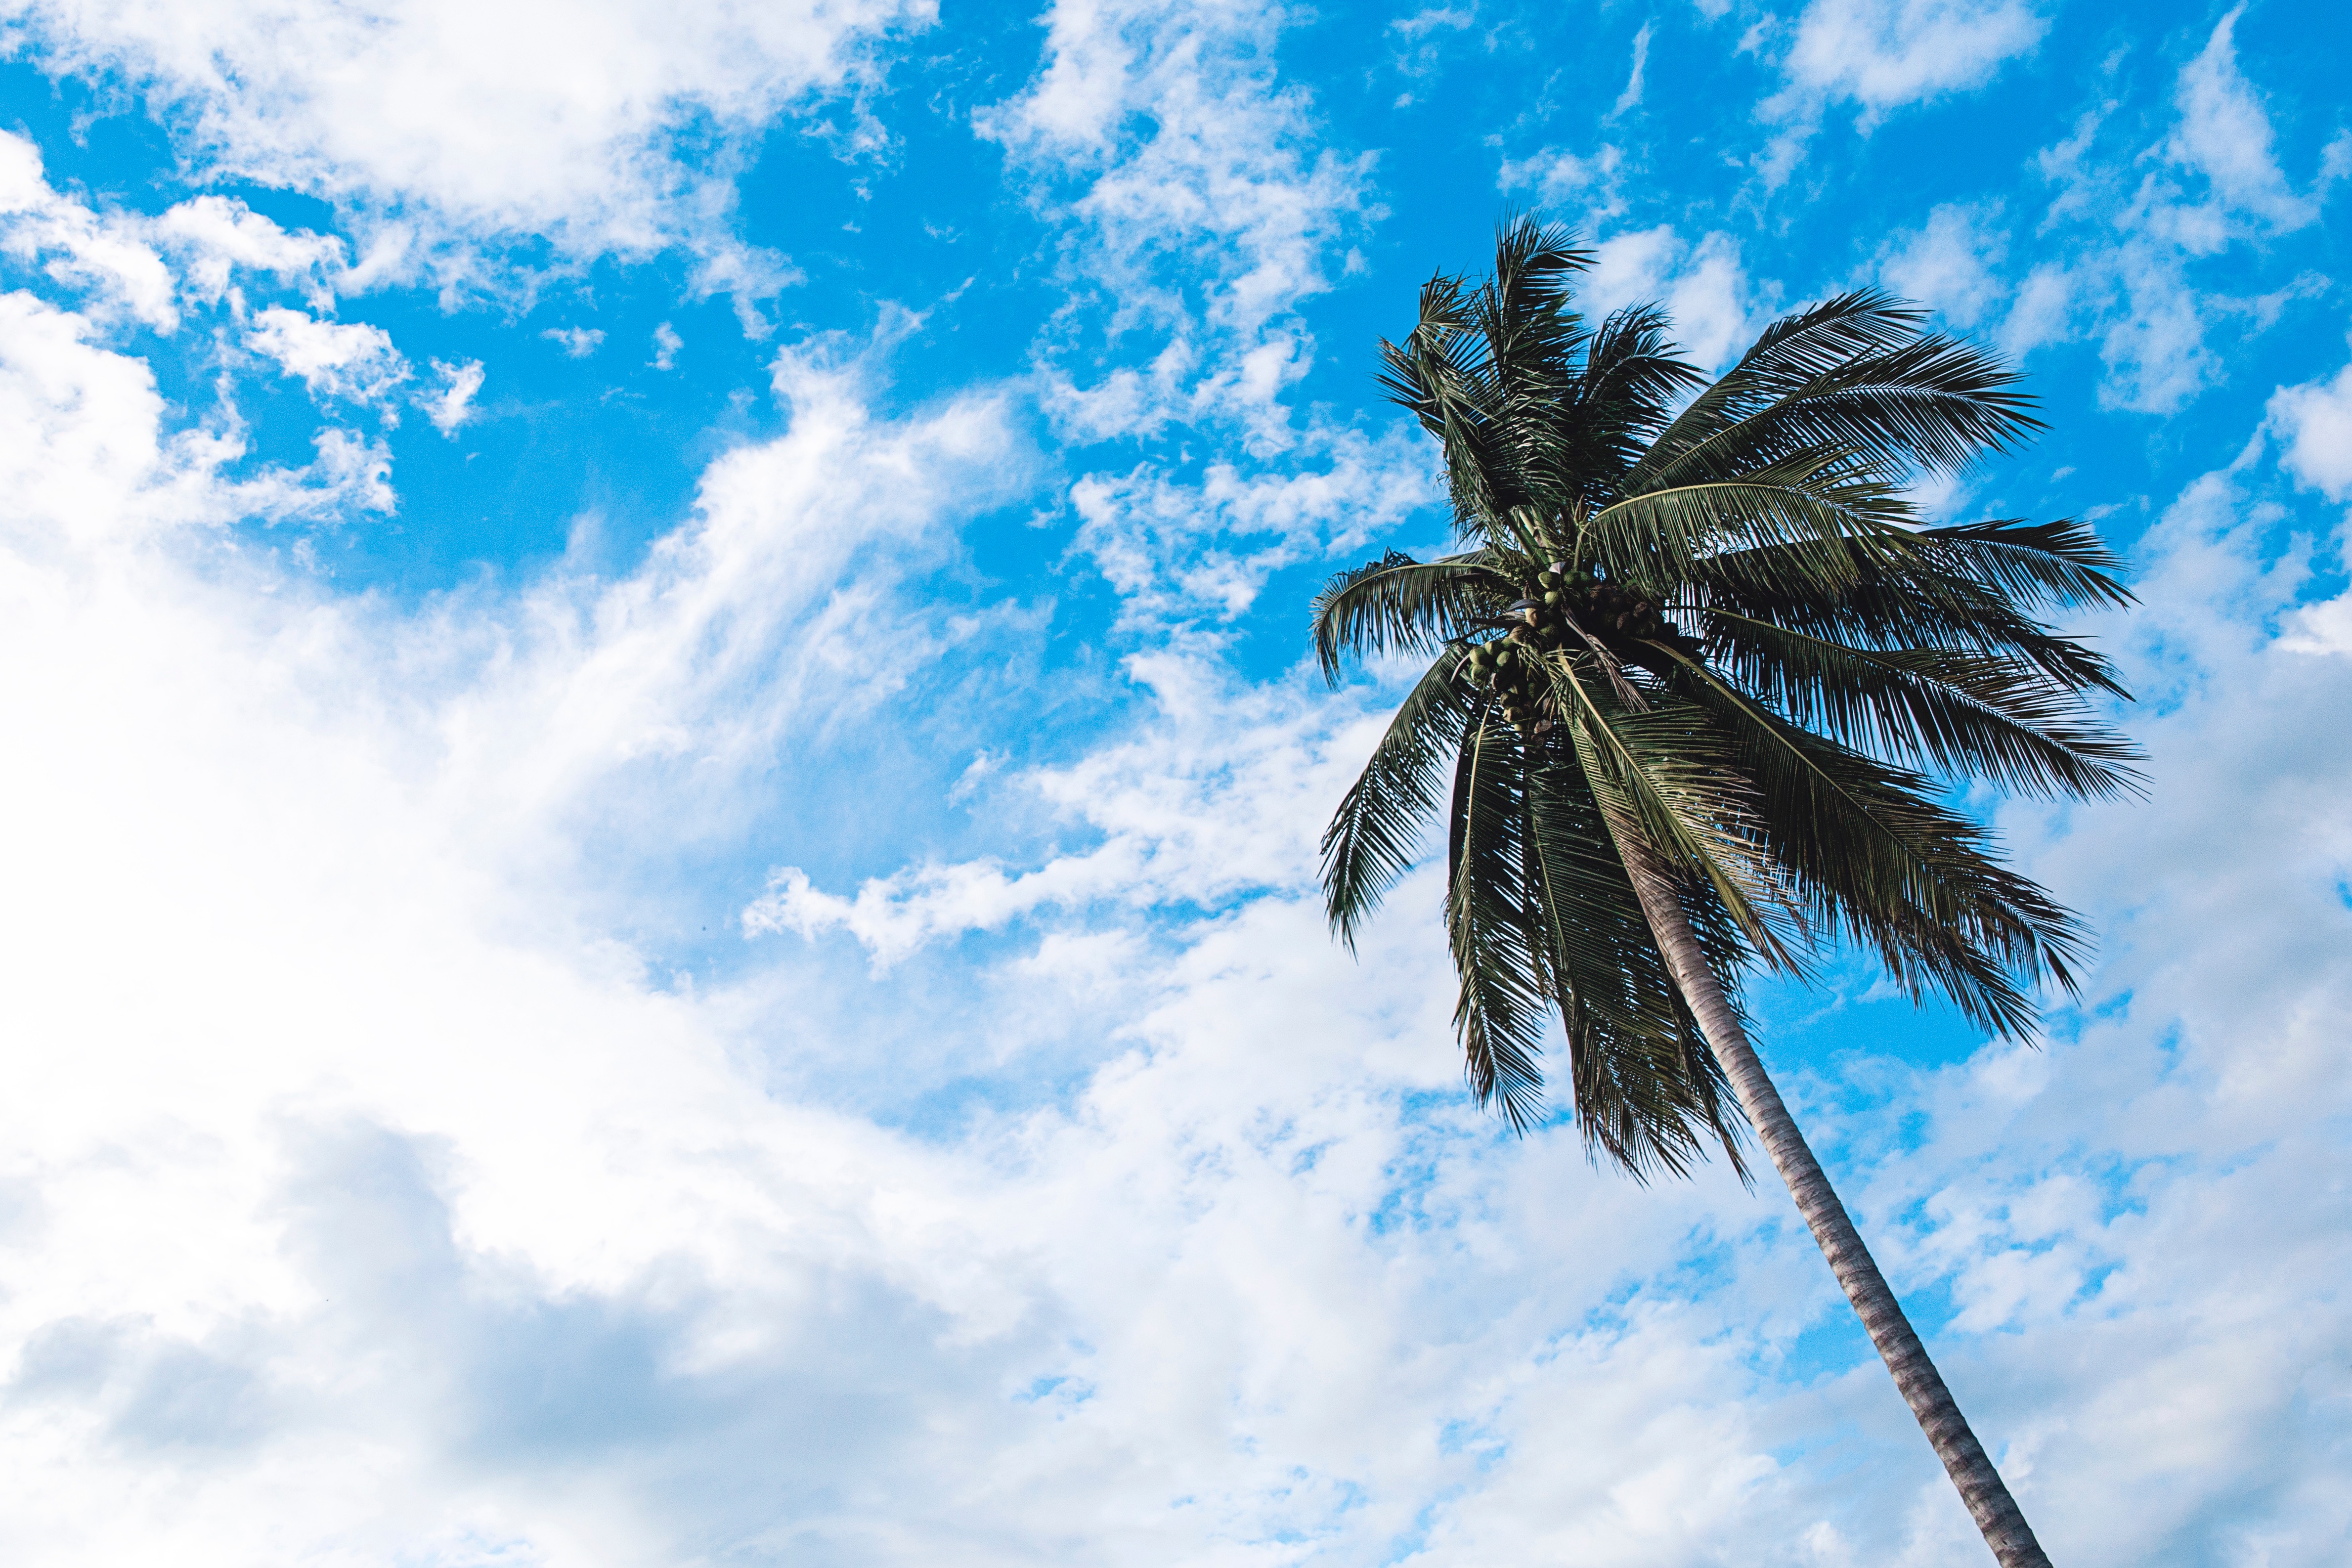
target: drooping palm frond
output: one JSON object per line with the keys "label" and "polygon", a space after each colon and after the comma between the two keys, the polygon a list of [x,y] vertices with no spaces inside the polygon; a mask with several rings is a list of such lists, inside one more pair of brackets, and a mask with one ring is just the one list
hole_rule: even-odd
{"label": "drooping palm frond", "polygon": [[1396,712],[1361,774],[1350,787],[1320,841],[1321,878],[1331,930],[1352,952],[1357,929],[1410,869],[1423,834],[1439,802],[1440,773],[1446,760],[1456,752],[1471,722],[1475,702],[1461,678],[1464,649],[1449,648],[1420,679]]}
{"label": "drooping palm frond", "polygon": [[1601,569],[1611,578],[1664,595],[1690,576],[1699,562],[1728,552],[1773,550],[1776,564],[1791,573],[1811,566],[1825,584],[1860,562],[1883,558],[1892,547],[1888,538],[1909,515],[1898,493],[1876,481],[1855,476],[1838,453],[1793,458],[1748,475],[1638,492],[1589,514],[1578,529],[1578,558]]}
{"label": "drooping palm frond", "polygon": [[2030,1034],[2035,1011],[2011,974],[2070,985],[2082,939],[2073,917],[1990,858],[1985,829],[1932,801],[1928,778],[1880,763],[1777,717],[1694,661],[1685,660],[1684,686],[1737,754],[1737,769],[1757,797],[1748,822],[1820,931],[1842,931],[1874,950],[1894,977],[1916,995],[1933,986],[1979,1024],[2001,1035]]}
{"label": "drooping palm frond", "polygon": [[[1725,1083],[1656,946],[1622,862],[1607,852],[1608,828],[1571,753],[1531,773],[1524,837],[1547,976],[1566,1037],[1577,1121],[1589,1144],[1640,1180],[1658,1172],[1682,1176],[1704,1149],[1698,1134],[1710,1131],[1744,1179],[1747,1173],[1738,1147],[1738,1115]],[[1727,953],[1738,952],[1737,938],[1710,921],[1709,937]]]}
{"label": "drooping palm frond", "polygon": [[1459,750],[1449,825],[1446,925],[1460,986],[1455,1020],[1465,1054],[1466,1077],[1478,1104],[1495,1106],[1515,1131],[1524,1131],[1538,1119],[1542,1099],[1542,1042],[1548,1014],[1537,935],[1528,920],[1519,828],[1524,817],[1526,768],[1522,739],[1483,704]]}
{"label": "drooping palm frond", "polygon": [[2040,678],[2077,694],[2095,690],[2126,697],[2107,660],[2076,639],[2061,636],[2026,613],[2040,605],[2109,604],[2129,596],[2095,560],[2066,559],[2002,523],[1960,529],[1887,530],[1866,553],[1842,542],[1798,546],[1770,545],[1722,552],[1694,562],[1679,604],[1699,621],[1716,610],[1865,649],[1939,648],[2016,658]]}
{"label": "drooping palm frond", "polygon": [[1981,776],[2010,792],[2084,797],[2111,797],[2131,788],[2134,749],[2097,721],[2070,687],[2048,678],[2022,658],[1966,649],[1859,647],[1718,610],[1708,618],[1714,668],[1790,721],[1863,752],[1943,773]]}
{"label": "drooping palm frond", "polygon": [[1314,640],[1318,659],[1327,678],[1336,684],[1347,662],[1398,654],[1429,655],[1498,615],[1517,594],[1517,587],[1489,552],[1471,552],[1425,563],[1392,550],[1377,560],[1332,577],[1315,601]]}

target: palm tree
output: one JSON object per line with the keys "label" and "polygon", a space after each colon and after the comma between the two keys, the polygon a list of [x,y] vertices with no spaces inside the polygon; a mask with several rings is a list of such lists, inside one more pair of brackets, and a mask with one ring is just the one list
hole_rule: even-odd
{"label": "palm tree", "polygon": [[1944,781],[1978,777],[2010,790],[2093,798],[2136,788],[2132,748],[2089,710],[2098,692],[2125,697],[2107,661],[2036,618],[2052,608],[2131,602],[2095,532],[2074,521],[1924,526],[1906,493],[1923,475],[1953,472],[2042,428],[2014,374],[1977,347],[1922,330],[1922,314],[1876,291],[1850,292],[1780,319],[1713,383],[1676,356],[1656,307],[1620,310],[1594,330],[1570,308],[1573,279],[1592,260],[1565,232],[1524,217],[1506,224],[1488,279],[1433,279],[1410,336],[1384,348],[1384,384],[1442,443],[1461,550],[1426,563],[1395,552],[1334,578],[1316,601],[1315,646],[1328,678],[1364,657],[1431,658],[1324,836],[1322,870],[1330,923],[1345,942],[1410,868],[1432,817],[1447,822],[1445,926],[1461,987],[1455,1019],[1473,1090],[1522,1131],[1540,1115],[1540,1051],[1555,1014],[1564,1035],[1575,1117],[1592,1152],[1638,1179],[1680,1173],[1718,1143],[1744,1180],[1739,1119],[1756,1133],[2001,1565],[2048,1563],[1748,1041],[1739,981],[1754,969],[1802,976],[1825,944],[1847,941],[1873,952],[1916,1000],[1933,990],[1996,1035],[2030,1037],[2040,981],[2073,989],[2085,933],[2050,895],[1998,863],[1986,829],[1940,801]]}

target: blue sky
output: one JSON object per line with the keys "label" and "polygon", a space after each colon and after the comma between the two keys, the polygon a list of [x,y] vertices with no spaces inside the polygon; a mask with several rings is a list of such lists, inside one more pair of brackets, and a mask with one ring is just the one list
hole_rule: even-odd
{"label": "blue sky", "polygon": [[0,831],[10,1073],[0,1152],[0,1555],[25,1564],[1332,1563],[1961,1564],[1983,1550],[1780,1194],[1724,1173],[1645,1191],[1591,1169],[1565,1121],[1515,1141],[1464,1100],[1432,879],[1417,874],[1350,961],[1322,932],[1312,848],[1401,672],[1326,691],[1302,657],[1307,600],[1338,566],[1444,535],[1432,452],[1379,398],[1374,357],[1433,270],[1476,268],[1506,209],[1538,207],[1594,242],[1593,305],[1664,300],[1693,358],[1720,366],[1779,311],[1857,284],[1891,288],[2025,364],[2051,429],[2035,446],[1920,498],[1940,516],[2085,516],[2130,560],[2141,608],[2082,623],[2127,669],[2150,798],[2092,810],[1972,800],[2101,936],[2100,963],[2035,1051],[1911,1010],[1858,961],[1759,997],[1759,1041],[2055,1559],[2072,1564],[2336,1564],[2352,1543],[2345,1025],[2352,1007],[2352,610],[2343,546],[2352,485],[2352,128],[2340,90],[2352,20],[2317,5],[2105,8],[2010,0],[1447,7],[497,3],[9,4],[0,19],[0,723],[13,740]]}

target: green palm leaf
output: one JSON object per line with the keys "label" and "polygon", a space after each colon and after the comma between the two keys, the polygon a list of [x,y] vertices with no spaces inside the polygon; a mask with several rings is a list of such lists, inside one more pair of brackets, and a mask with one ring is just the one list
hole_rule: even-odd
{"label": "green palm leaf", "polygon": [[1320,842],[1321,877],[1331,929],[1352,951],[1357,929],[1411,868],[1423,834],[1438,802],[1438,774],[1447,756],[1457,750],[1472,717],[1474,703],[1459,678],[1465,651],[1455,647],[1432,666],[1400,707],[1360,777],[1347,793]]}

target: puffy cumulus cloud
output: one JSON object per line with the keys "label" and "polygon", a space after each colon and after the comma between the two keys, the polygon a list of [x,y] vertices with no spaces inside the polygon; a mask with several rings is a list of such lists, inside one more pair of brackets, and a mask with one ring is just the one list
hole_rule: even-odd
{"label": "puffy cumulus cloud", "polygon": [[2301,482],[2339,501],[2352,492],[2352,365],[2348,365],[2326,383],[2315,382],[2277,389],[2268,404],[2271,424],[2286,444],[2281,463]]}
{"label": "puffy cumulus cloud", "polygon": [[318,521],[392,509],[388,454],[380,443],[353,431],[331,427],[317,433],[315,461],[298,469],[269,463],[238,479],[226,477],[247,453],[243,437],[233,429],[163,430],[163,403],[146,364],[98,347],[102,331],[87,318],[19,291],[0,296],[0,410],[5,410],[9,437],[0,447],[0,487],[7,497],[5,528],[15,546],[44,558],[61,538],[89,548],[109,541],[135,542],[164,531],[219,527],[243,519]]}
{"label": "puffy cumulus cloud", "polygon": [[[75,72],[130,87],[163,114],[200,171],[317,194],[347,206],[373,235],[367,277],[403,276],[425,264],[462,274],[475,249],[541,236],[573,258],[687,246],[702,257],[707,287],[752,296],[782,287],[789,271],[727,237],[728,174],[745,144],[780,114],[810,112],[858,95],[877,79],[889,37],[929,24],[930,0],[812,0],[787,5],[720,0],[684,7],[639,0],[548,6],[527,0],[404,0],[361,15],[331,0],[296,0],[278,5],[15,0],[4,9],[18,49],[53,73]],[[681,129],[711,135],[718,150],[686,163],[672,143]],[[853,112],[851,138],[878,134]]]}
{"label": "puffy cumulus cloud", "polygon": [[1874,116],[1945,93],[1981,86],[2006,62],[2032,49],[2048,30],[2049,19],[2023,0],[1812,0],[1801,16],[1782,63],[1794,86],[1830,100],[1850,99]]}
{"label": "puffy cumulus cloud", "polygon": [[[1849,101],[1861,107],[1859,128],[1866,132],[1899,108],[1987,85],[2007,61],[2032,51],[2049,28],[2048,17],[2029,0],[1811,0],[1791,28],[1769,16],[1749,34],[1750,44],[1779,45],[1779,63],[1788,85],[1758,106],[1760,121],[1787,127],[1770,140],[1755,162],[1766,187],[1777,189],[1792,174],[1829,105]],[[1723,8],[1701,5],[1711,16]]]}
{"label": "puffy cumulus cloud", "polygon": [[235,271],[239,268],[300,289],[316,310],[331,309],[335,280],[346,267],[346,249],[341,237],[307,231],[289,232],[269,218],[251,211],[243,202],[216,195],[203,195],[174,205],[155,220],[149,232],[178,261],[184,292],[210,304],[226,299]]}
{"label": "puffy cumulus cloud", "polygon": [[162,331],[175,331],[180,320],[173,275],[142,232],[138,219],[100,213],[49,187],[37,147],[26,138],[0,131],[0,248],[24,261],[39,263],[51,279],[96,296],[100,306]]}
{"label": "puffy cumulus cloud", "polygon": [[1674,323],[1675,334],[1685,356],[1712,372],[1720,371],[1747,348],[1769,304],[1746,272],[1738,240],[1727,234],[1710,231],[1694,246],[1669,224],[1649,229],[1615,235],[1595,246],[1596,258],[1579,292],[1584,309],[1596,317],[1626,306],[1654,301],[1664,305]]}
{"label": "puffy cumulus cloud", "polygon": [[2007,252],[2007,233],[1993,227],[1999,213],[1944,203],[1932,210],[1922,228],[1893,235],[1881,249],[1876,265],[1879,279],[1896,295],[1930,306],[1956,328],[1973,328],[2004,298],[2009,290],[1996,271]]}
{"label": "puffy cumulus cloud", "polygon": [[[286,228],[238,201],[209,194],[180,202],[155,215],[96,207],[50,186],[38,147],[26,138],[0,131],[0,252],[37,266],[49,281],[79,298],[85,313],[172,335],[190,311],[226,306],[234,320],[247,315],[246,288],[293,289],[320,313],[331,310],[337,285],[347,274],[345,244],[339,237]],[[341,328],[278,308],[253,330],[249,343],[316,385],[321,372],[369,360],[394,382],[404,374],[387,337],[373,328]]]}
{"label": "puffy cumulus cloud", "polygon": [[385,331],[365,323],[349,323],[316,319],[301,311],[272,306],[256,313],[244,341],[247,348],[275,362],[285,374],[299,378],[313,395],[365,403],[386,404],[401,383],[410,380],[412,370]]}
{"label": "puffy cumulus cloud", "polygon": [[486,369],[479,360],[453,365],[435,359],[431,367],[444,384],[438,391],[419,399],[430,423],[446,437],[454,437],[457,429],[475,416],[474,400],[486,381]]}
{"label": "puffy cumulus cloud", "polygon": [[[329,319],[347,254],[340,237],[283,227],[241,203],[212,195],[190,199],[153,216],[97,209],[48,185],[37,147],[22,138],[0,132],[0,252],[33,263],[58,291],[79,298],[79,310],[66,315],[28,294],[17,297],[25,320],[37,322],[20,364],[54,363],[43,351],[67,334],[78,348],[63,358],[82,368],[99,363],[78,352],[81,345],[142,326],[170,338],[191,313],[210,313],[224,342],[236,344],[224,367],[234,374],[258,359],[301,381],[312,398],[371,411],[385,427],[397,426],[403,405],[413,402],[446,436],[469,418],[486,374],[480,362],[432,365],[437,387],[412,389],[415,371],[381,327]],[[299,470],[273,465],[232,485],[221,477],[246,455],[246,434],[233,402],[225,396],[208,431],[184,431],[168,442],[175,469],[188,484],[189,505],[220,521],[241,516],[326,521],[351,510],[389,513],[397,504],[389,481],[390,456],[382,440],[340,427],[318,434],[316,460]],[[247,294],[272,289],[295,291],[321,314],[279,305],[253,306]],[[105,428],[142,429],[144,418],[120,403]],[[118,365],[99,379],[120,382],[128,374]]]}

